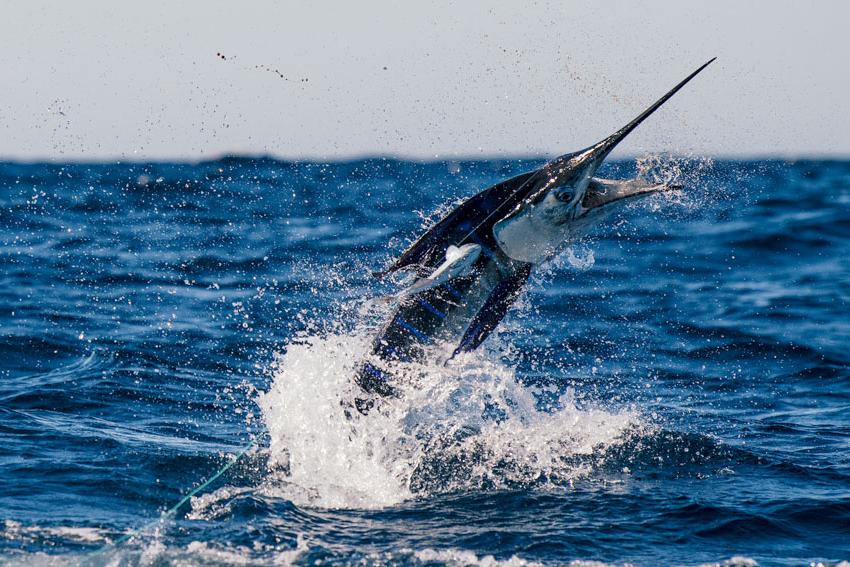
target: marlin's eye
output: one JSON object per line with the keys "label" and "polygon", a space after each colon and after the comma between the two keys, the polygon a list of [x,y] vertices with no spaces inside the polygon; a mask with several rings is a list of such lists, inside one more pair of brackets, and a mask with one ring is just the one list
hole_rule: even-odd
{"label": "marlin's eye", "polygon": [[566,189],[568,190],[559,190],[555,192],[555,198],[560,201],[566,203],[571,202],[574,196],[574,191]]}

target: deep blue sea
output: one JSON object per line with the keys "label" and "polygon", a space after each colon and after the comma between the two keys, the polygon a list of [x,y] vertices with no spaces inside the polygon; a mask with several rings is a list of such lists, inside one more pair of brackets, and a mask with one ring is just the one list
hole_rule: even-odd
{"label": "deep blue sea", "polygon": [[[269,565],[273,564],[442,565],[850,565],[850,166],[843,161],[729,161],[653,156],[607,164],[602,176],[676,179],[685,189],[633,204],[539,271],[504,323],[479,351],[427,370],[420,384],[379,412],[348,420],[343,404],[353,394],[352,372],[388,310],[379,298],[400,288],[402,281],[377,282],[371,277],[452,204],[514,174],[539,166],[540,159],[424,162],[373,159],[331,164],[236,158],[196,163],[0,164],[0,565]],[[170,518],[159,516],[254,441],[254,447]]]}

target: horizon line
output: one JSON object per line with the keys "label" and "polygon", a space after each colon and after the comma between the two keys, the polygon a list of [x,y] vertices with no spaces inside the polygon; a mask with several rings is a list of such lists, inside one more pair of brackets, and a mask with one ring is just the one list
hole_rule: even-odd
{"label": "horizon line", "polygon": [[[318,155],[291,156],[279,155],[268,152],[226,152],[208,156],[199,155],[153,156],[148,157],[130,156],[108,156],[89,158],[78,155],[63,159],[57,156],[16,157],[0,155],[0,165],[33,165],[64,164],[74,165],[139,164],[199,164],[230,160],[255,161],[274,161],[282,163],[319,163],[336,164],[371,161],[389,161],[423,163],[481,162],[488,161],[549,161],[560,154],[553,154],[435,154],[431,155],[364,153],[345,155],[324,156]],[[730,154],[659,152],[647,152],[639,154],[626,154],[616,155],[605,161],[612,162],[634,161],[644,157],[661,156],[698,160],[703,159],[731,162],[770,161],[850,161],[850,153],[777,153]]]}

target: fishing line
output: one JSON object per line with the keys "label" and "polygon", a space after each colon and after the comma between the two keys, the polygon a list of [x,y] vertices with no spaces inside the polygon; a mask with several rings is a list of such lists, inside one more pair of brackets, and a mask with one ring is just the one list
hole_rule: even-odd
{"label": "fishing line", "polygon": [[161,514],[158,518],[130,531],[121,537],[104,545],[92,553],[79,564],[84,564],[95,556],[125,543],[131,539],[142,534],[150,528],[174,517],[179,509],[184,505],[194,496],[208,487],[238,462],[241,458],[258,445],[262,436],[269,431],[265,428],[261,428],[250,442],[242,447],[226,464],[221,467],[210,477],[181,498],[176,504]]}

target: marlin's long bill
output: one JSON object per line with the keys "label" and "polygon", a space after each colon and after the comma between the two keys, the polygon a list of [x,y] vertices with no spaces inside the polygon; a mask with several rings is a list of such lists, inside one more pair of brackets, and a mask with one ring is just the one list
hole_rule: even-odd
{"label": "marlin's long bill", "polygon": [[601,161],[609,154],[611,150],[640,124],[651,115],[697,75],[716,59],[716,57],[711,59],[698,68],[630,122],[622,128],[613,134],[592,147],[595,160]]}

